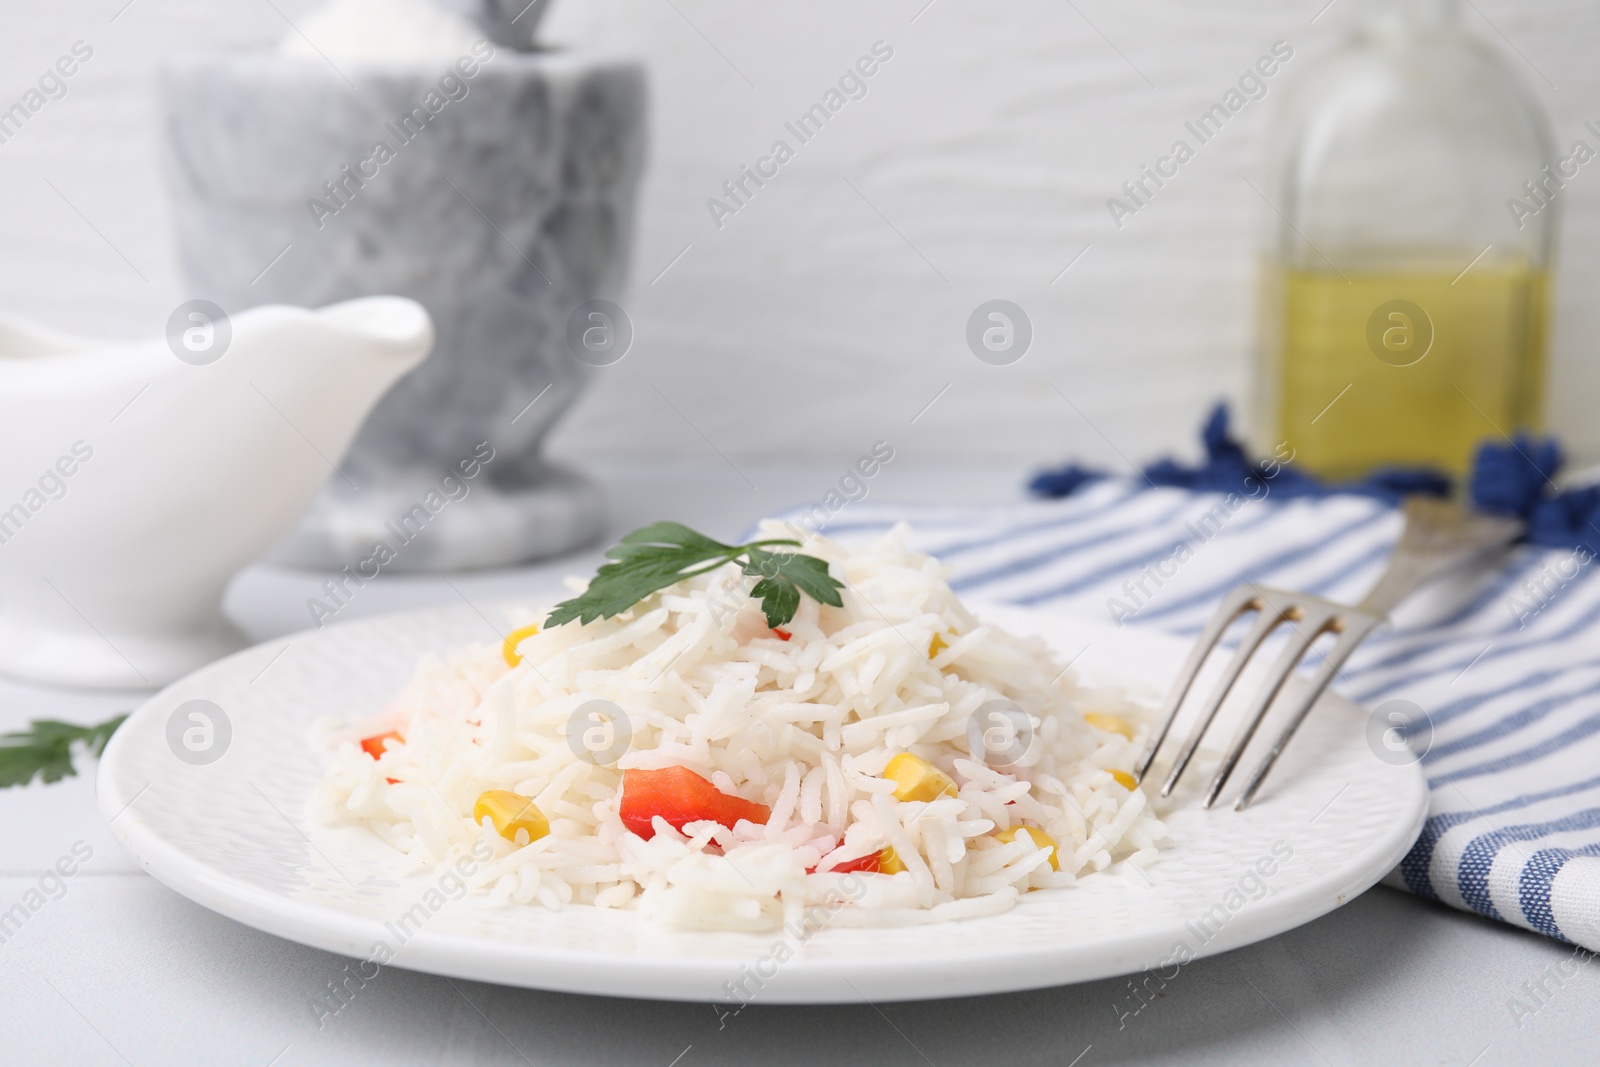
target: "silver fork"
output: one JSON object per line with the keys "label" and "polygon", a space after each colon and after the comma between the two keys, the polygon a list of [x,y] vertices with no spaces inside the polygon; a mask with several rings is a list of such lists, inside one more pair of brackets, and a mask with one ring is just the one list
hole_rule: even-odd
{"label": "silver fork", "polygon": [[1134,777],[1143,782],[1204,662],[1233,622],[1246,613],[1257,613],[1215,690],[1206,698],[1198,721],[1180,751],[1159,793],[1164,797],[1171,792],[1191,760],[1224,701],[1255,652],[1279,626],[1288,623],[1295,631],[1248,710],[1206,793],[1203,807],[1211,808],[1283,686],[1314,642],[1328,632],[1338,636],[1292,707],[1283,730],[1239,796],[1234,810],[1241,810],[1252,801],[1285,746],[1347,658],[1405,597],[1432,577],[1515,541],[1524,528],[1519,521],[1468,512],[1455,504],[1433,498],[1411,497],[1405,501],[1403,531],[1385,570],[1359,605],[1352,607],[1307,594],[1264,588],[1246,580],[1230,591],[1204,629],[1177,678],[1162,710],[1160,729],[1135,768]]}

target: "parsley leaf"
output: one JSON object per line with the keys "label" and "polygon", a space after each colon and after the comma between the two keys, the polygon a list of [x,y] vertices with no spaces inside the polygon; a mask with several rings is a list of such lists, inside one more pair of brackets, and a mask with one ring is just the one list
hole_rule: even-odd
{"label": "parsley leaf", "polygon": [[576,620],[582,624],[620,614],[654,593],[677,582],[737,561],[745,575],[758,578],[750,593],[760,599],[769,626],[778,627],[790,621],[798,610],[801,592],[824,604],[842,607],[841,583],[829,575],[826,561],[794,552],[768,551],[771,546],[800,546],[798,540],[772,539],[741,545],[726,545],[678,523],[658,522],[630,533],[606,553],[611,561],[601,566],[585,593],[558,604],[544,622],[546,629]]}
{"label": "parsley leaf", "polygon": [[33,720],[27,730],[9,733],[0,738],[0,788],[28,784],[37,777],[47,784],[77,773],[73,762],[73,745],[79,743],[92,755],[100,756],[112,734],[127,716],[119,715],[105,722],[89,726],[81,726],[53,720]]}
{"label": "parsley leaf", "polygon": [[746,575],[761,578],[752,589],[752,595],[761,598],[769,627],[780,626],[792,619],[799,606],[800,593],[804,593],[820,603],[842,607],[842,599],[839,591],[844,586],[829,575],[826,562],[815,557],[789,552],[771,552],[755,547],[749,547],[742,569]]}
{"label": "parsley leaf", "polygon": [[[625,536],[619,544],[607,554],[617,558],[623,558],[627,555],[653,548],[679,549],[698,553],[704,558],[733,550],[733,546],[720,543],[681,524],[673,522],[657,522],[641,528]],[[784,542],[794,544],[799,542]]]}

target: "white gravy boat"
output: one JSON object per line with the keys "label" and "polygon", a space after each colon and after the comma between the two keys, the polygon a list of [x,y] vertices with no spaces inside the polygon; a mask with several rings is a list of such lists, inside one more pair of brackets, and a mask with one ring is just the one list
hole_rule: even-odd
{"label": "white gravy boat", "polygon": [[35,681],[110,688],[157,687],[243,645],[244,637],[222,616],[221,599],[230,577],[285,535],[329,477],[367,414],[388,388],[429,354],[433,325],[422,305],[399,297],[373,297],[311,310],[282,306],[262,306],[219,321],[178,316],[168,339],[132,344],[70,338],[0,315],[0,671]]}

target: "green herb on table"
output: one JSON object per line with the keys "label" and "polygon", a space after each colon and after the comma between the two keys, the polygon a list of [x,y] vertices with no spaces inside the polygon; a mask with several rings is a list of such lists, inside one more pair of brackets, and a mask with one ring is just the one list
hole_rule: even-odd
{"label": "green herb on table", "polygon": [[648,596],[679,581],[709,572],[732,562],[739,564],[744,574],[757,579],[750,594],[760,599],[768,626],[779,627],[792,620],[799,606],[802,593],[821,603],[841,608],[843,584],[830,575],[825,560],[791,551],[773,550],[785,546],[800,547],[799,541],[780,539],[761,540],[741,545],[722,544],[678,523],[658,522],[632,532],[605,554],[613,561],[601,566],[585,593],[557,605],[545,621],[546,629],[577,619],[582,624],[623,613]]}
{"label": "green herb on table", "polygon": [[97,757],[102,753],[112,734],[126,718],[125,714],[95,725],[83,726],[52,720],[33,720],[27,730],[0,735],[0,788],[29,784],[38,776],[46,784],[76,774],[73,758],[74,745],[81,744],[84,750]]}

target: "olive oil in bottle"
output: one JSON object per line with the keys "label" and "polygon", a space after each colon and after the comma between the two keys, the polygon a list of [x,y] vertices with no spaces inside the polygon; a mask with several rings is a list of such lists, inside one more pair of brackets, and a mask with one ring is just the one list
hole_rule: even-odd
{"label": "olive oil in bottle", "polygon": [[1460,474],[1481,439],[1542,424],[1546,274],[1523,261],[1491,262],[1486,257],[1469,268],[1399,271],[1283,269],[1275,288],[1281,305],[1281,376],[1278,383],[1276,439],[1293,442],[1299,462],[1323,475],[1354,478],[1376,467],[1400,463],[1432,466]]}
{"label": "olive oil in bottle", "polygon": [[[1384,465],[1424,465],[1462,474],[1480,441],[1540,427],[1544,392],[1548,272],[1560,187],[1546,168],[1554,158],[1541,109],[1501,57],[1460,23],[1460,0],[1370,0],[1344,44],[1307,69],[1285,98],[1272,139],[1272,177],[1262,192],[1275,234],[1264,263],[1256,449],[1265,453],[1287,441],[1300,467],[1325,476],[1354,479]],[[1542,193],[1528,211],[1530,188]]]}

